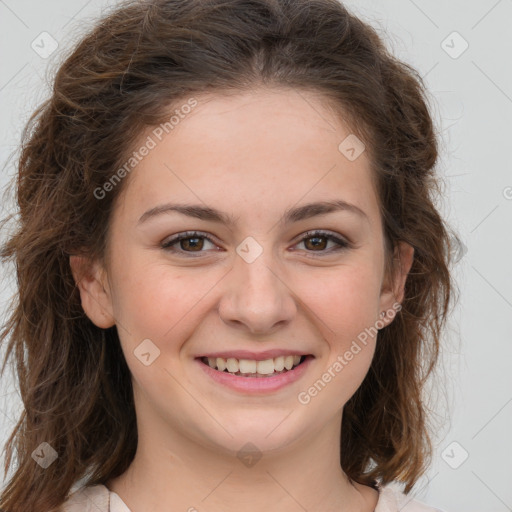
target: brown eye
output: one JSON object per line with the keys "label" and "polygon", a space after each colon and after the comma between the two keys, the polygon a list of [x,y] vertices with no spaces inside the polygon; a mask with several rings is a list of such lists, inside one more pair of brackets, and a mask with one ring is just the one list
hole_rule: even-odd
{"label": "brown eye", "polygon": [[[327,245],[328,241],[327,237],[314,236],[316,237],[311,237],[304,239],[305,244],[308,249],[325,249],[326,245]],[[308,241],[312,241],[308,243]]]}
{"label": "brown eye", "polygon": [[[309,253],[320,253],[319,256],[330,254],[350,247],[350,243],[328,232],[321,231],[307,232],[299,244],[303,243]],[[338,246],[327,250],[327,244],[331,241]]]}
{"label": "brown eye", "polygon": [[194,251],[201,250],[204,244],[202,237],[188,237],[190,238],[185,238],[180,240],[179,242],[180,244],[180,248],[186,250],[190,249]]}
{"label": "brown eye", "polygon": [[[213,245],[213,241],[207,236],[201,233],[195,232],[186,232],[178,235],[162,243],[161,246],[166,251],[177,253],[202,253],[205,245],[205,240]],[[179,243],[179,248],[173,247]]]}
{"label": "brown eye", "polygon": [[[350,247],[350,243],[328,232],[321,231],[307,232],[299,243],[303,243],[307,252],[312,256],[322,256],[331,254],[335,252],[343,250]],[[177,235],[166,241],[161,244],[161,248],[172,253],[183,254],[191,254],[196,253],[198,256],[205,252],[205,241],[215,246],[211,238],[200,232],[185,232]],[[335,247],[328,248],[329,242],[333,242]],[[179,247],[173,247],[177,245],[179,243]]]}

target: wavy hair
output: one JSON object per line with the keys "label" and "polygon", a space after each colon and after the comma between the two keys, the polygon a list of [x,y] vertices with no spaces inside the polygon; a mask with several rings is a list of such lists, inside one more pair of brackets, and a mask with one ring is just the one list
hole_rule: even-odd
{"label": "wavy hair", "polygon": [[[396,271],[392,250],[403,240],[415,248],[413,264],[406,283],[402,308],[391,323],[380,331],[374,357],[364,381],[344,407],[341,438],[341,468],[353,481],[372,486],[396,481],[404,483],[407,494],[426,469],[432,455],[432,443],[423,389],[439,358],[440,341],[454,287],[449,269],[454,247],[450,229],[434,205],[441,194],[436,169],[438,142],[425,85],[417,71],[392,55],[377,32],[335,0],[133,0],[122,3],[101,17],[64,57],[54,77],[50,96],[33,112],[23,131],[15,181],[16,213],[4,219],[4,224],[19,215],[14,229],[1,248],[0,258],[14,263],[18,285],[0,339],[6,350],[2,374],[9,359],[15,361],[23,411],[7,442],[5,473],[15,457],[16,469],[0,496],[0,508],[9,512],[58,510],[76,481],[83,479],[89,485],[102,484],[126,471],[136,452],[137,432],[130,373],[121,349],[116,328],[100,329],[85,316],[69,262],[70,255],[79,253],[104,262],[110,215],[126,180],[122,181],[99,200],[97,191],[122,167],[144,129],[167,122],[170,110],[194,94],[247,92],[263,86],[313,91],[341,115],[369,150],[387,247],[386,274]],[[44,470],[30,455],[44,441],[58,453],[58,459]]]}

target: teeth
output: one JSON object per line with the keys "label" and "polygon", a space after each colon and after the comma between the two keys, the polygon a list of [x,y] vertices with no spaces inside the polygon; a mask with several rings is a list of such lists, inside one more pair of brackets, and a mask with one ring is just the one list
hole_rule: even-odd
{"label": "teeth", "polygon": [[228,372],[230,372],[234,373],[238,371],[239,371],[239,365],[238,361],[234,358],[228,358],[226,364],[226,365]]}
{"label": "teeth", "polygon": [[267,359],[269,360],[258,361],[257,364],[257,373],[266,375],[274,373],[274,360],[272,359]]}
{"label": "teeth", "polygon": [[226,370],[230,373],[234,374],[238,373],[245,374],[250,374],[269,375],[275,372],[281,372],[285,369],[290,370],[300,362],[301,356],[297,355],[288,355],[260,361],[244,359],[228,358],[207,358],[209,366],[220,371]]}
{"label": "teeth", "polygon": [[238,361],[239,360],[234,359],[237,361],[237,369],[232,373],[237,373],[235,372],[239,371],[244,374],[251,373],[256,373],[257,369],[257,362],[254,360],[250,360],[242,359]]}
{"label": "teeth", "polygon": [[282,371],[284,368],[285,364],[285,360],[284,356],[280,356],[274,359],[274,363],[275,371]]}

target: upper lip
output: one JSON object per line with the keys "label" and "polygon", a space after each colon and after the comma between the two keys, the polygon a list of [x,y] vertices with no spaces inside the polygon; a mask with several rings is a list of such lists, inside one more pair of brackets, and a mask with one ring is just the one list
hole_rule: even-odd
{"label": "upper lip", "polygon": [[281,356],[293,355],[297,355],[301,356],[306,355],[310,355],[306,352],[289,349],[274,349],[260,352],[256,352],[245,350],[222,351],[199,355],[198,358],[206,357],[209,358],[222,358],[226,359],[230,358],[241,359],[246,359],[260,361],[271,359]]}

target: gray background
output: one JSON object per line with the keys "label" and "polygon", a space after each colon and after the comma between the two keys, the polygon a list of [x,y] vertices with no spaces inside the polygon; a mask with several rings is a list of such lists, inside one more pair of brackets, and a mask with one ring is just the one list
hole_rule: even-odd
{"label": "gray background", "polygon": [[[345,3],[367,21],[382,31],[395,54],[416,67],[424,78],[431,93],[435,118],[444,143],[438,172],[445,176],[445,200],[439,206],[447,219],[462,237],[461,259],[454,272],[461,292],[459,304],[452,314],[444,342],[443,370],[435,380],[447,389],[447,395],[433,387],[431,396],[439,419],[445,419],[445,428],[437,430],[436,449],[432,467],[416,486],[413,493],[418,499],[449,512],[512,511],[512,437],[512,380],[510,366],[512,359],[512,271],[512,160],[511,151],[512,91],[511,36],[512,0],[453,1],[389,0],[385,2],[352,0]],[[116,2],[95,0],[62,0],[28,1],[0,0],[0,41],[1,51],[0,98],[2,115],[0,119],[0,159],[3,165],[17,148],[22,128],[30,113],[48,95],[46,81],[62,56],[102,11]],[[8,374],[0,383],[0,444],[5,442],[20,412],[20,399]],[[3,266],[0,290],[0,314],[4,314],[13,289],[13,275]],[[31,48],[31,44],[42,46],[41,38],[45,38],[45,49],[49,48],[49,39],[42,32],[48,32],[58,43],[58,49],[45,59]],[[0,174],[2,189],[14,172],[14,158]],[[0,216],[13,209],[12,203],[1,203]]]}

